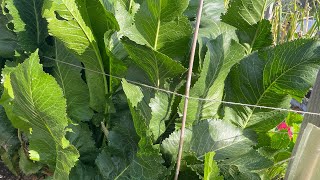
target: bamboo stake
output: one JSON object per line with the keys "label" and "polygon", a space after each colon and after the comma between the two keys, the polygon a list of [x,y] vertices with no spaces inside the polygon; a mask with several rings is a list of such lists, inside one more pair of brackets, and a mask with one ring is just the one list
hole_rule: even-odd
{"label": "bamboo stake", "polygon": [[193,39],[190,57],[189,64],[189,68],[188,72],[187,79],[185,94],[184,110],[183,111],[182,124],[180,136],[179,146],[177,158],[177,162],[175,176],[174,180],[178,180],[179,173],[180,169],[182,156],[183,150],[184,137],[186,120],[188,104],[189,97],[190,91],[191,82],[194,59],[196,48],[199,29],[201,18],[203,4],[203,0],[199,0],[199,5],[197,15],[195,30],[194,34]]}

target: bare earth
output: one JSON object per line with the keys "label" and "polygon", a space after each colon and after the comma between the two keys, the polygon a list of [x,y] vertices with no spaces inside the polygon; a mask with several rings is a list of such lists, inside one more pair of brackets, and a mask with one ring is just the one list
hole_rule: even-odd
{"label": "bare earth", "polygon": [[35,176],[20,176],[18,177],[12,174],[8,169],[3,163],[0,159],[0,180],[37,180],[39,179]]}
{"label": "bare earth", "polygon": [[13,175],[1,161],[0,162],[0,180],[19,180],[20,178]]}

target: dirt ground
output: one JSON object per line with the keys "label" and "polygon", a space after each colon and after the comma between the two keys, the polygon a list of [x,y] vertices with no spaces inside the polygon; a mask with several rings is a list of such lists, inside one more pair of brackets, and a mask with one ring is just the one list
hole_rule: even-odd
{"label": "dirt ground", "polygon": [[22,176],[18,177],[12,174],[8,169],[3,163],[0,159],[0,180],[35,180],[39,179],[34,176]]}
{"label": "dirt ground", "polygon": [[13,175],[1,161],[0,162],[0,180],[19,180],[20,178]]}

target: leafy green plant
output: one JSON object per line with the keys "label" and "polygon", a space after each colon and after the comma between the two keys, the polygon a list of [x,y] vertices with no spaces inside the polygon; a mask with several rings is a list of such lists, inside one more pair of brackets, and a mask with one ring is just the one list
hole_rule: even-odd
{"label": "leafy green plant", "polygon": [[[2,67],[0,121],[0,149],[1,159],[13,173],[60,179],[172,179],[178,150],[183,100],[181,96],[185,81],[186,68],[196,11],[197,1],[137,0],[1,0],[0,28],[0,58]],[[207,0],[205,4],[198,41],[198,45],[189,105],[180,179],[271,179],[283,176],[302,119],[300,115],[259,107],[289,108],[292,97],[301,100],[313,84],[320,65],[320,42],[314,39],[301,39],[273,46],[272,23],[264,19],[264,12],[271,2],[254,0],[237,1]],[[285,120],[294,133],[292,137],[276,126]],[[218,12],[213,11],[216,7],[220,7]]]}
{"label": "leafy green plant", "polygon": [[280,44],[284,42],[290,41],[301,38],[308,38],[313,37],[320,38],[318,33],[319,29],[319,1],[317,0],[304,1],[304,2],[298,0],[292,1],[283,0],[281,1],[276,1],[273,7],[272,19],[271,21],[273,26],[272,30],[273,34],[274,44]]}

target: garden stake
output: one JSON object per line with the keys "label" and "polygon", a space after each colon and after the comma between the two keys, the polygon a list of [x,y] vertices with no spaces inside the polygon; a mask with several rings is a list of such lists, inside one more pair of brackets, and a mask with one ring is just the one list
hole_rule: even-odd
{"label": "garden stake", "polygon": [[184,110],[183,111],[182,124],[180,136],[179,147],[178,151],[176,168],[175,177],[174,179],[177,180],[179,175],[181,160],[183,151],[184,135],[186,120],[187,111],[188,105],[189,94],[191,83],[192,74],[194,59],[197,42],[197,40],[199,29],[201,18],[203,4],[203,0],[199,0],[199,5],[197,14],[195,30],[193,38],[191,51],[189,63],[189,67],[188,71],[186,87],[185,94]]}

